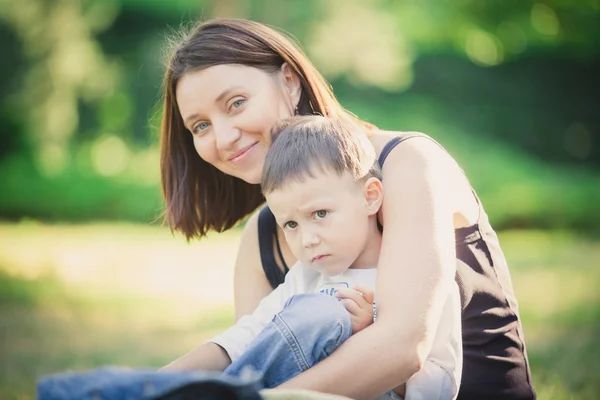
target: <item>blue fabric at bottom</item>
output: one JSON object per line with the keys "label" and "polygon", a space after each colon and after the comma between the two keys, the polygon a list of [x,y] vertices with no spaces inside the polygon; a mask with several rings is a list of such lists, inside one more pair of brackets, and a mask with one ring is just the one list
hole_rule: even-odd
{"label": "blue fabric at bottom", "polygon": [[231,378],[218,373],[202,372],[167,372],[145,369],[130,369],[111,366],[84,372],[67,372],[50,376],[40,380],[37,385],[37,400],[165,400],[181,400],[188,399],[203,400],[223,398],[245,400],[260,400],[257,383]]}

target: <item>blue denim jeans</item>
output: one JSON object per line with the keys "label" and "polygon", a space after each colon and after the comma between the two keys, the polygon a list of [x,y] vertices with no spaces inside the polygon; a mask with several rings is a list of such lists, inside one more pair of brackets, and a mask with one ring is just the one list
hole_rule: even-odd
{"label": "blue denim jeans", "polygon": [[333,297],[321,293],[296,295],[290,298],[283,308],[253,341],[247,351],[230,365],[224,372],[228,376],[241,377],[246,369],[251,369],[259,373],[265,388],[273,388],[315,365],[330,354],[352,335],[352,327],[349,315],[342,303]]}
{"label": "blue denim jeans", "polygon": [[351,335],[352,328],[348,312],[337,299],[323,294],[307,294],[294,296],[288,300],[285,306],[261,332],[242,356],[231,364],[222,374],[207,372],[163,372],[147,369],[129,369],[114,367],[104,367],[86,372],[70,372],[55,375],[41,379],[37,385],[37,400],[73,400],[77,399],[112,400],[179,400],[219,399],[260,400],[258,389],[275,387],[314,365],[329,355]]}
{"label": "blue denim jeans", "polygon": [[131,369],[109,366],[83,372],[66,372],[43,378],[37,384],[37,400],[44,400],[192,400],[208,400],[225,398],[235,400],[261,400],[258,390],[260,384],[251,381],[231,378],[218,373],[192,371],[182,372],[160,372],[153,369]]}

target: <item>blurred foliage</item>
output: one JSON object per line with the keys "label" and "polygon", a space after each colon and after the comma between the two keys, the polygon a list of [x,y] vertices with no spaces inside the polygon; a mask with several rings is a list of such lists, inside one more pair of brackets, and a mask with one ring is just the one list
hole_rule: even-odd
{"label": "blurred foliage", "polygon": [[388,0],[210,0],[143,1],[135,0],[0,0],[0,42],[4,56],[0,58],[0,174],[4,188],[0,200],[0,218],[61,220],[120,219],[151,222],[160,212],[158,149],[158,126],[160,119],[160,89],[167,36],[199,19],[217,16],[247,17],[290,32],[303,46],[313,61],[331,82],[342,103],[359,116],[387,129],[426,131],[455,154],[483,200],[495,226],[564,227],[590,230],[600,228],[600,99],[600,42],[600,2],[596,0],[495,1],[477,2],[471,0],[404,2]]}

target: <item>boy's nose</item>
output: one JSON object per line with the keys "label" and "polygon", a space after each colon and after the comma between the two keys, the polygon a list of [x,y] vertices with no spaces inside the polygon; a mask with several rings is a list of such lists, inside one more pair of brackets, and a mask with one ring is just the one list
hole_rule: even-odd
{"label": "boy's nose", "polygon": [[317,234],[310,232],[305,232],[303,235],[303,243],[302,243],[304,247],[309,248],[316,246],[320,241],[319,237]]}

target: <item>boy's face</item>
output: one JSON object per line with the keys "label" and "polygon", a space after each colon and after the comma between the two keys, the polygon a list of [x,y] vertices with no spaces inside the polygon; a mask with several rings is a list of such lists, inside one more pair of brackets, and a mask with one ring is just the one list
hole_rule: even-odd
{"label": "boy's face", "polygon": [[[371,235],[378,234],[375,220],[381,201],[381,183],[375,179],[371,179],[366,183],[356,182],[349,173],[339,176],[334,172],[322,172],[317,170],[313,172],[314,178],[309,176],[302,182],[292,180],[282,188],[266,194],[266,200],[278,223],[285,233],[287,242],[296,258],[305,265],[318,270],[327,275],[339,274],[350,268],[374,268],[380,248],[372,249],[375,240],[369,241]],[[368,189],[375,184],[379,190],[378,197],[373,195],[373,190]]]}

